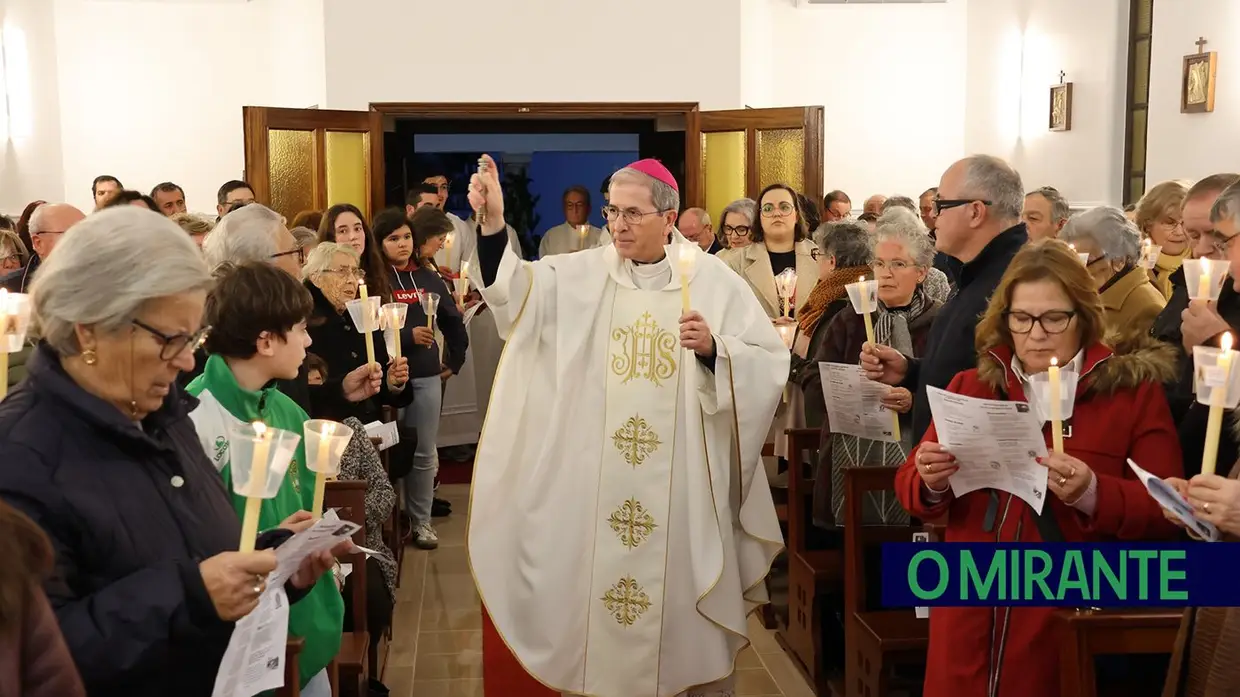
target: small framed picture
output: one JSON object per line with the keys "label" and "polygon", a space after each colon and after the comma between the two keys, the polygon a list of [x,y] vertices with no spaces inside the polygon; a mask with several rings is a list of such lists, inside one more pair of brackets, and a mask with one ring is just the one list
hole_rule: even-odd
{"label": "small framed picture", "polygon": [[1054,131],[1071,131],[1072,117],[1073,83],[1068,82],[1053,86],[1050,89],[1049,130]]}
{"label": "small framed picture", "polygon": [[1181,113],[1206,113],[1214,111],[1217,67],[1217,52],[1209,52],[1185,56],[1183,61]]}

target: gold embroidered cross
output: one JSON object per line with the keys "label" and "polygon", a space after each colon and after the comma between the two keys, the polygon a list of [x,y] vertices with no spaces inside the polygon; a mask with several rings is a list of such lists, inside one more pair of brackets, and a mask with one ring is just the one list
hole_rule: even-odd
{"label": "gold embroidered cross", "polygon": [[655,452],[662,443],[657,434],[644,419],[638,415],[628,419],[613,435],[614,446],[621,452],[624,460],[634,468],[642,464],[649,455]]}
{"label": "gold embroidered cross", "polygon": [[608,520],[611,528],[616,532],[624,546],[632,549],[637,547],[646,540],[657,526],[653,518],[636,499],[630,498],[620,505],[618,509],[612,513]]}
{"label": "gold embroidered cross", "polygon": [[611,587],[601,599],[607,609],[618,623],[624,626],[632,626],[651,605],[650,598],[636,581],[630,577],[624,577]]}

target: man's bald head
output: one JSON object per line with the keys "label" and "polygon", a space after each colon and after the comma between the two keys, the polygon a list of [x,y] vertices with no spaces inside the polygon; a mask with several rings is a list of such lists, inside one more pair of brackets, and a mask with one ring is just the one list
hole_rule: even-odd
{"label": "man's bald head", "polygon": [[709,250],[715,240],[714,232],[709,215],[703,208],[688,208],[678,219],[677,227],[688,240],[698,243],[703,250]]}
{"label": "man's bald head", "polygon": [[86,217],[84,213],[75,207],[65,203],[48,203],[37,208],[30,218],[29,229],[34,250],[41,260],[45,261],[63,236],[72,226]]}
{"label": "man's bald head", "polygon": [[887,196],[876,194],[865,200],[863,208],[863,213],[871,213],[877,216],[881,216],[883,207],[887,200]]}

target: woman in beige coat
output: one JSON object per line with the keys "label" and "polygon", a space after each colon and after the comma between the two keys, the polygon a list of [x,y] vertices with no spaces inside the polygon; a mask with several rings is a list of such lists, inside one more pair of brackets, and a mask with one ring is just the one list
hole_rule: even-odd
{"label": "woman in beige coat", "polygon": [[1103,306],[1106,334],[1113,337],[1128,337],[1138,334],[1147,334],[1156,318],[1166,303],[1165,297],[1153,284],[1144,269],[1135,265],[1140,257],[1140,233],[1119,208],[1098,207],[1072,216],[1060,235],[1061,239],[1074,245],[1078,253],[1089,253],[1087,267],[1097,286]]}

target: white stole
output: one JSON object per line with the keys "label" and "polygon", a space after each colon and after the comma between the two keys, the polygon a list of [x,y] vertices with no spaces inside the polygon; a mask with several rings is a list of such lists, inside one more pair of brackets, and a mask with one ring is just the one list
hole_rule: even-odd
{"label": "white stole", "polygon": [[589,622],[585,650],[585,692],[589,694],[657,694],[668,556],[668,535],[675,454],[684,444],[676,442],[683,361],[692,360],[679,345],[679,295],[620,288],[616,290],[612,307],[606,382],[606,418],[597,495],[597,509]]}

